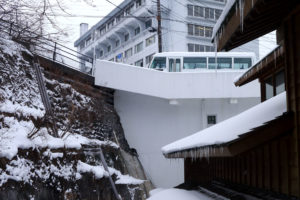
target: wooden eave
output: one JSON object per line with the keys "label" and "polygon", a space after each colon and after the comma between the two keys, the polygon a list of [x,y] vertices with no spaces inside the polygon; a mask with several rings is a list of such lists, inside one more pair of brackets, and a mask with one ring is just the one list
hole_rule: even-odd
{"label": "wooden eave", "polygon": [[185,158],[192,157],[190,158],[211,157],[232,157],[254,148],[260,145],[277,138],[284,134],[288,134],[293,128],[293,113],[285,113],[275,119],[265,123],[264,125],[254,128],[250,131],[246,133],[242,134],[236,139],[232,141],[226,143],[215,145],[206,146],[198,148],[194,148],[175,152],[163,155],[167,158]]}
{"label": "wooden eave", "polygon": [[241,86],[263,76],[267,76],[266,74],[270,73],[270,74],[275,70],[277,70],[281,68],[284,68],[284,48],[281,46],[279,46],[271,52],[242,75],[235,83],[236,86]]}
{"label": "wooden eave", "polygon": [[[239,7],[234,5],[223,21],[214,39],[218,38],[217,43],[218,43],[217,50],[220,51],[224,50],[228,51],[255,39],[259,37],[277,29],[283,22],[286,17],[291,13],[293,9],[300,5],[300,1],[298,0],[243,0],[244,4],[244,8],[242,18]],[[236,4],[240,2],[241,1],[236,1]]]}

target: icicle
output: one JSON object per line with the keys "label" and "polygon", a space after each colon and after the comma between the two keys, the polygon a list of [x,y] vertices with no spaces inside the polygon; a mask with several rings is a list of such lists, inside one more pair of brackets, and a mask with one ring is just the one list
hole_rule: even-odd
{"label": "icicle", "polygon": [[275,65],[275,69],[277,66],[276,60],[277,61],[276,55],[277,57],[276,51],[276,49],[273,54],[274,58]]}

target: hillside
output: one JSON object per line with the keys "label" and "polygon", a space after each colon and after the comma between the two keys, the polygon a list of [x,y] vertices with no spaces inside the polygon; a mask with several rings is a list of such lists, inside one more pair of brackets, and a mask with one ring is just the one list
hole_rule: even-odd
{"label": "hillside", "polygon": [[[125,138],[119,118],[112,105],[107,102],[107,97],[89,90],[90,86],[66,81],[64,77],[52,72],[43,72],[48,93],[54,113],[54,118],[46,117],[44,106],[41,99],[33,64],[33,55],[28,49],[7,36],[0,38],[0,156],[0,199],[109,199],[115,199],[110,186],[107,173],[104,169],[100,159],[100,146],[102,149],[109,168],[109,173],[112,177],[120,194],[123,199],[144,199],[147,195],[145,176],[136,156],[131,151]],[[52,136],[56,127],[61,138],[56,138]]]}

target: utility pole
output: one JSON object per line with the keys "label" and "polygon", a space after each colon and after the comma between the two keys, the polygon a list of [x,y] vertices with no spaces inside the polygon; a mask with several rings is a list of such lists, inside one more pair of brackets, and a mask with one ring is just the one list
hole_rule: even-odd
{"label": "utility pole", "polygon": [[162,39],[161,24],[161,7],[160,0],[157,0],[157,17],[158,27],[157,31],[158,37],[158,52],[161,53],[162,51]]}

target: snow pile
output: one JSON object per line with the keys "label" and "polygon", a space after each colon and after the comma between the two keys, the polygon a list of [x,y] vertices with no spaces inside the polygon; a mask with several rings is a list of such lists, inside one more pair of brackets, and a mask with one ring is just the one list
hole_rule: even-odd
{"label": "snow pile", "polygon": [[[100,179],[104,177],[108,177],[108,173],[105,170],[103,166],[93,166],[79,161],[77,167],[77,171],[80,173],[93,173],[96,179]],[[117,184],[136,185],[142,184],[144,181],[145,180],[140,180],[128,175],[124,175],[119,171],[113,168],[109,167],[108,169],[110,176],[115,175],[117,176],[117,180],[114,182]],[[76,177],[79,178],[81,178],[81,176]]]}
{"label": "snow pile", "polygon": [[151,197],[146,200],[212,200],[215,198],[211,198],[197,191],[189,191],[181,189],[175,189],[174,188],[170,189],[162,190],[152,193]]}
{"label": "snow pile", "polygon": [[41,128],[33,139],[29,139],[28,136],[35,128],[34,124],[30,121],[19,121],[12,117],[4,117],[3,123],[4,127],[0,131],[0,157],[5,157],[10,160],[18,154],[18,149],[41,148],[57,149],[60,148],[69,148],[78,149],[82,148],[82,145],[89,145],[110,146],[114,148],[118,148],[118,145],[110,141],[102,141],[95,139],[90,139],[86,137],[77,134],[73,134],[67,133],[65,138],[56,138],[48,134],[47,128]]}
{"label": "snow pile", "polygon": [[195,148],[208,146],[216,144],[220,144],[228,142],[237,139],[240,135],[248,132],[252,129],[260,126],[269,121],[274,119],[287,111],[286,104],[286,91],[280,94],[239,114],[220,123],[187,137],[165,146],[162,149],[163,154],[167,154],[179,151]]}

